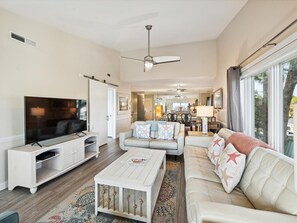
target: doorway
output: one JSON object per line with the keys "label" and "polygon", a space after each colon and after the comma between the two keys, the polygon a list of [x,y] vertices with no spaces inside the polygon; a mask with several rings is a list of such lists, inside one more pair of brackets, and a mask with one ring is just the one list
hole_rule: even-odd
{"label": "doorway", "polygon": [[116,89],[112,87],[108,87],[108,116],[107,114],[108,122],[108,137],[111,138],[115,139],[116,137],[116,107],[117,109],[116,102]]}

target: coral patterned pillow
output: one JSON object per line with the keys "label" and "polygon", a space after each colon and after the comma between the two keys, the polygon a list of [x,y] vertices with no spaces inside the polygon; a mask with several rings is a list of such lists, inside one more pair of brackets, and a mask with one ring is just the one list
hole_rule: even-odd
{"label": "coral patterned pillow", "polygon": [[213,139],[209,147],[208,148],[208,156],[210,160],[213,164],[216,164],[222,151],[224,150],[225,144],[225,140],[216,134],[213,137]]}
{"label": "coral patterned pillow", "polygon": [[244,170],[245,166],[246,159],[246,155],[244,154],[239,153],[231,143],[229,143],[221,154],[219,158],[215,167],[215,172],[220,178],[224,188],[227,193],[229,193],[236,187],[240,180]]}
{"label": "coral patterned pillow", "polygon": [[138,124],[136,125],[135,126],[135,137],[138,138],[150,138],[150,130],[151,124]]}
{"label": "coral patterned pillow", "polygon": [[158,124],[158,135],[157,139],[170,140],[172,140],[174,135],[174,125],[170,124]]}

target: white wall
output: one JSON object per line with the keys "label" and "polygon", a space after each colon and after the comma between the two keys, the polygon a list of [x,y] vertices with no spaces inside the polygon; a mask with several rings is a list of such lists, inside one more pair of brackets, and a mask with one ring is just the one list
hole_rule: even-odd
{"label": "white wall", "polygon": [[[149,72],[143,73],[143,63],[136,61],[124,59],[121,60],[121,80],[134,82],[135,81],[151,80],[172,79],[180,79],[190,77],[202,77],[210,79],[215,77],[216,73],[216,40],[211,40],[209,41],[197,42],[164,47],[152,48],[151,51],[151,55],[156,56],[181,56],[181,61],[176,63],[164,64],[158,65]],[[124,56],[142,59],[147,55],[147,49],[141,50],[125,52],[122,52],[122,56]]]}
{"label": "white wall", "polygon": [[[116,129],[116,133],[117,137],[119,137],[119,133],[122,132],[124,132],[130,129],[131,125],[131,85],[123,82],[121,82],[121,84],[117,90],[117,112]],[[118,97],[119,93],[121,95],[127,95],[129,98],[129,107],[127,112],[121,113],[118,112]]]}
{"label": "white wall", "polygon": [[[24,143],[24,95],[38,96],[87,99],[88,94],[87,83],[87,79],[78,77],[81,74],[93,75],[100,79],[105,79],[109,82],[119,84],[120,63],[119,58],[119,52],[106,48],[56,29],[29,19],[24,18],[0,9],[0,107],[0,189],[3,189],[7,180],[7,149]],[[17,33],[37,42],[37,48],[16,41],[9,38],[10,31]],[[107,72],[111,74],[111,78],[106,76]]]}
{"label": "white wall", "polygon": [[[264,44],[294,20],[297,18],[297,1],[293,0],[249,0],[242,10],[238,14],[227,27],[219,37],[217,40],[217,76],[214,85],[214,90],[223,87],[223,98],[224,108],[218,113],[218,117],[222,122],[227,123],[227,85],[226,72],[229,67],[237,65],[252,53]],[[294,28],[296,29],[296,24]]]}

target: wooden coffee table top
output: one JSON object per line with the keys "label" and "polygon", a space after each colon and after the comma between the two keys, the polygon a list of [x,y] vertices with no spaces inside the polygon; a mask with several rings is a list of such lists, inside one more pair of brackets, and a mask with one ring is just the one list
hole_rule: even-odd
{"label": "wooden coffee table top", "polygon": [[[166,151],[160,150],[154,150],[138,148],[134,148],[128,150],[128,151],[104,169],[94,177],[95,182],[110,185],[129,188],[134,187],[139,187],[137,188],[145,187],[149,187],[153,185],[157,175],[163,162],[166,157]],[[142,164],[132,164],[131,161],[132,159],[136,159],[141,158],[148,159]]]}

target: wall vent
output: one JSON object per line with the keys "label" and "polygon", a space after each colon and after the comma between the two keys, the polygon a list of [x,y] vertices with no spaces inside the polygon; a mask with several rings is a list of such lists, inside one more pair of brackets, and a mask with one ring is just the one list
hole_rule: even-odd
{"label": "wall vent", "polygon": [[10,38],[11,36],[11,38],[16,40],[30,45],[34,47],[36,47],[36,42],[22,36],[18,34],[11,32]]}

